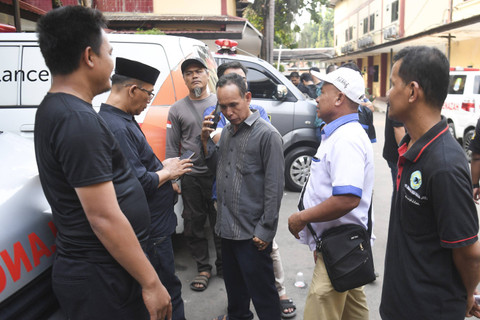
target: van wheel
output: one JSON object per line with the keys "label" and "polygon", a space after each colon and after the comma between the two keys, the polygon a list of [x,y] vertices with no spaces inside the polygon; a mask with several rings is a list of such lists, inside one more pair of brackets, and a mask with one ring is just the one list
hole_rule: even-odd
{"label": "van wheel", "polygon": [[472,129],[468,129],[464,135],[463,140],[463,148],[467,156],[468,161],[470,162],[471,160],[472,154],[471,150],[468,149],[471,141],[475,133],[475,129],[471,128]]}
{"label": "van wheel", "polygon": [[456,139],[455,132],[455,127],[453,122],[448,122],[448,129],[451,135]]}
{"label": "van wheel", "polygon": [[290,191],[300,192],[307,179],[310,171],[311,157],[316,154],[316,149],[311,147],[303,146],[305,147],[300,147],[293,150],[288,153],[285,158],[285,182],[286,186]]}

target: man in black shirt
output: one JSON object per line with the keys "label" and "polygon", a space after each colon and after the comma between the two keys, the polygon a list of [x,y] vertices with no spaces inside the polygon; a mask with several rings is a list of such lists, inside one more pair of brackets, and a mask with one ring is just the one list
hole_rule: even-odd
{"label": "man in black shirt", "polygon": [[405,130],[402,123],[389,118],[389,104],[387,107],[384,134],[385,138],[382,156],[386,160],[391,172],[393,186],[395,189],[395,185],[397,173],[398,149],[398,145],[405,134]]}
{"label": "man in black shirt", "polygon": [[292,71],[289,77],[290,81],[296,86],[298,86],[300,83],[300,76],[298,72],[294,71],[293,73]]}
{"label": "man in black shirt", "polygon": [[390,105],[389,117],[404,124],[407,134],[400,142],[397,179],[393,197],[385,262],[385,271],[380,312],[383,319],[462,319],[473,315],[480,316],[479,308],[474,299],[474,292],[480,279],[480,245],[478,241],[478,217],[472,197],[472,188],[467,161],[462,149],[449,132],[446,120],[440,113],[446,96],[449,82],[449,63],[444,54],[435,48],[420,46],[404,48],[394,56],[394,63],[391,74],[391,87],[387,94]]}
{"label": "man in black shirt", "polygon": [[158,70],[142,63],[122,58],[117,58],[115,73],[112,77],[112,90],[105,104],[102,104],[99,112],[118,141],[123,154],[129,161],[134,173],[139,180],[146,195],[151,214],[151,225],[150,234],[147,244],[147,253],[162,282],[168,290],[172,300],[172,320],[185,320],[184,306],[181,294],[181,282],[175,274],[173,250],[171,236],[174,232],[177,222],[174,207],[175,192],[171,181],[190,171],[192,164],[190,159],[181,160],[174,158],[167,159],[162,163],[155,155],[134,117],[142,112],[154,96],[153,87],[159,74]]}
{"label": "man in black shirt", "polygon": [[480,179],[480,119],[479,119],[476,126],[474,135],[469,145],[469,150],[472,151],[471,166],[471,172],[473,187],[473,197],[477,205],[480,198],[480,187],[479,183]]}
{"label": "man in black shirt", "polygon": [[99,11],[79,6],[68,6],[50,11],[40,19],[37,26],[40,48],[52,75],[52,86],[37,111],[35,123],[35,150],[42,186],[52,210],[54,222],[58,230],[57,241],[57,255],[54,262],[52,274],[53,289],[62,309],[69,319],[162,319],[171,317],[170,297],[141,248],[146,245],[150,222],[148,206],[141,186],[124,157],[115,138],[91,105],[94,96],[110,89],[109,77],[113,67],[111,56],[112,49],[104,32],[105,20]]}
{"label": "man in black shirt", "polygon": [[308,97],[315,99],[317,96],[317,86],[314,84],[312,76],[310,73],[302,73],[300,77],[300,84],[297,86],[299,90],[303,93]]}

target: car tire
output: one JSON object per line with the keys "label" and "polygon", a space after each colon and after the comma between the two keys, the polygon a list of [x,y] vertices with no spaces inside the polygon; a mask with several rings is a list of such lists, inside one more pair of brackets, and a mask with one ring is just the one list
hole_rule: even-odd
{"label": "car tire", "polygon": [[466,154],[467,158],[469,162],[471,161],[472,153],[469,149],[468,150],[471,141],[475,133],[475,129],[473,128],[469,128],[465,133],[463,139],[463,148]]}
{"label": "car tire", "polygon": [[297,192],[301,191],[301,190],[307,179],[310,172],[311,157],[316,154],[316,149],[312,147],[305,146],[294,149],[287,154],[285,158],[285,182],[287,189]]}
{"label": "car tire", "polygon": [[453,122],[448,122],[448,129],[451,135],[456,139],[455,131],[455,127]]}

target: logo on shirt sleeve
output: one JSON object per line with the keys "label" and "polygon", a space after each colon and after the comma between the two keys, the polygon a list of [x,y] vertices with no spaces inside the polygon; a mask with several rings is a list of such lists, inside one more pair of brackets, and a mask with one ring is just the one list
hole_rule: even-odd
{"label": "logo on shirt sleeve", "polygon": [[414,190],[416,190],[420,188],[422,183],[422,175],[420,171],[418,170],[411,174],[410,181],[410,187]]}
{"label": "logo on shirt sleeve", "polygon": [[172,125],[171,121],[167,121],[166,126],[166,128],[171,128],[172,126]]}

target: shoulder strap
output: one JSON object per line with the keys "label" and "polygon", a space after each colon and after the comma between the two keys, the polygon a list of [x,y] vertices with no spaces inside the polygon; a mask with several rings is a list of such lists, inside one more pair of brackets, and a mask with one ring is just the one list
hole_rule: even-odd
{"label": "shoulder strap", "polygon": [[[372,211],[373,197],[373,193],[370,205],[368,212],[367,233],[371,239],[372,229],[372,221],[371,217]],[[319,240],[318,236],[310,223],[307,223],[307,226],[310,231],[311,232],[314,239],[317,244],[319,243]],[[303,199],[303,192],[302,194],[302,201]]]}
{"label": "shoulder strap", "polygon": [[373,192],[372,190],[372,195],[370,205],[368,212],[367,233],[368,232],[369,237],[371,238],[372,232],[372,221],[371,217],[372,213],[373,197]]}
{"label": "shoulder strap", "polygon": [[189,96],[186,96],[185,99],[187,105],[190,109],[194,117],[198,119],[197,120],[200,126],[201,129],[203,125],[203,118],[202,116],[195,107]]}

